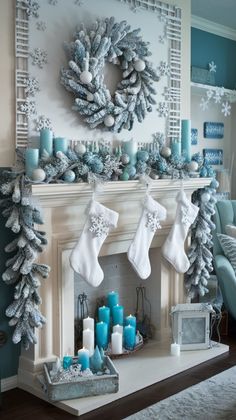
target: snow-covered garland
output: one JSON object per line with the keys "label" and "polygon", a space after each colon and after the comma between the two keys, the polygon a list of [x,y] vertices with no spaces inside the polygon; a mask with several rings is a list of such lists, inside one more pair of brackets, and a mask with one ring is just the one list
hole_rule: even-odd
{"label": "snow-covered garland", "polygon": [[[139,29],[132,30],[125,20],[117,24],[113,16],[97,22],[89,30],[83,26],[75,34],[74,41],[67,45],[69,57],[69,69],[61,69],[61,81],[67,90],[73,93],[75,97],[74,110],[78,111],[91,128],[104,124],[110,131],[119,132],[124,128],[131,131],[135,118],[142,123],[147,113],[152,111],[152,106],[156,103],[153,97],[156,93],[152,83],[160,78],[147,59],[151,54],[148,48],[148,43],[143,41]],[[119,66],[123,73],[123,78],[112,97],[104,82],[103,70],[106,61]]]}

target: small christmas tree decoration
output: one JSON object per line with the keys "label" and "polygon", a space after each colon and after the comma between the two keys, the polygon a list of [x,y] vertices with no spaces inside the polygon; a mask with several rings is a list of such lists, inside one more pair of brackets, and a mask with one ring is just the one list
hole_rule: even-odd
{"label": "small christmas tree decoration", "polygon": [[154,235],[156,230],[161,228],[161,221],[165,220],[166,216],[166,209],[156,201],[149,195],[146,195],[143,206],[143,210],[142,213],[135,236],[128,250],[128,258],[137,274],[142,279],[148,278],[151,273],[151,268],[149,258],[149,249]]}
{"label": "small christmas tree decoration", "polygon": [[118,220],[118,213],[105,207],[98,202],[93,200],[91,203],[87,220],[83,229],[81,236],[71,254],[70,261],[72,268],[86,281],[92,286],[97,287],[102,281],[104,277],[104,274],[98,262],[98,255],[102,245],[108,233],[110,228],[115,228]]}

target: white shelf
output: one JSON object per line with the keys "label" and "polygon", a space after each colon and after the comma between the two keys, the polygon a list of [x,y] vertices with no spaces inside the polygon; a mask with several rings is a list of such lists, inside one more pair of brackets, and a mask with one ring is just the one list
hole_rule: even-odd
{"label": "white shelf", "polygon": [[[192,94],[202,96],[206,94],[206,92],[210,90],[216,91],[220,88],[217,86],[215,86],[191,82],[191,90]],[[236,90],[226,89],[224,87],[224,97],[230,102],[236,102]]]}

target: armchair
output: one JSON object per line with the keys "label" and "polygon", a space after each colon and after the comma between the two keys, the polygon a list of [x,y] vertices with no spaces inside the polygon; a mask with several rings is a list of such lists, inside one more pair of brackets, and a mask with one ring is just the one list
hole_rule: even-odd
{"label": "armchair", "polygon": [[213,258],[214,266],[215,270],[220,289],[222,293],[224,305],[233,318],[236,319],[236,276],[233,268],[229,260],[225,256],[219,241],[217,234],[218,233],[226,234],[225,225],[231,225],[236,224],[236,200],[224,200],[222,201],[217,201],[215,209],[216,211],[214,217],[213,215],[213,220],[216,225],[216,229],[212,232],[213,236]]}

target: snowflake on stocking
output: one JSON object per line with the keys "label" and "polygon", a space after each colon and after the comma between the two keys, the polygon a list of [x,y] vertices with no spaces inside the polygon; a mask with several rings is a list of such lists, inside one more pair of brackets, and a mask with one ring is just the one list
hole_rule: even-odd
{"label": "snowflake on stocking", "polygon": [[183,205],[181,209],[181,221],[184,225],[191,224],[192,224],[191,218],[189,217],[190,213],[190,209],[189,206],[185,206]]}
{"label": "snowflake on stocking", "polygon": [[93,233],[96,237],[100,237],[104,235],[107,235],[109,231],[109,225],[107,221],[105,220],[103,215],[99,215],[97,216],[91,216],[91,225],[89,229],[89,231]]}
{"label": "snowflake on stocking", "polygon": [[162,228],[160,223],[160,219],[158,217],[158,213],[156,212],[148,212],[146,216],[147,217],[146,226],[146,227],[151,229],[152,232],[154,232],[158,229],[160,229]]}

